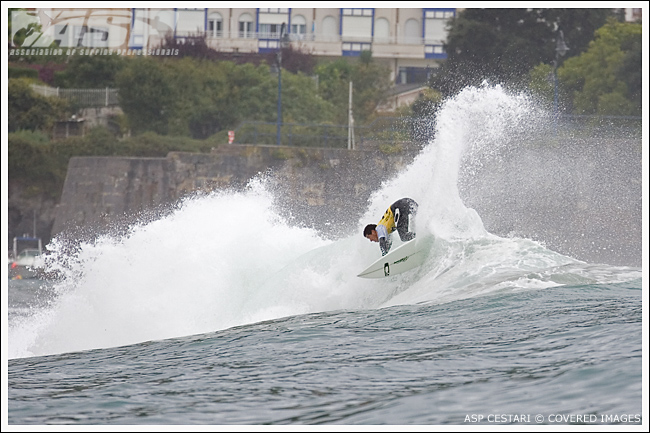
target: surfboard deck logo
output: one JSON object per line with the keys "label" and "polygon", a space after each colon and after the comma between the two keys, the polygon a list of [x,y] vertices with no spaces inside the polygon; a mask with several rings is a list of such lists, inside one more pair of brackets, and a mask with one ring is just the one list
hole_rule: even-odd
{"label": "surfboard deck logo", "polygon": [[420,266],[424,261],[429,243],[423,239],[416,238],[402,244],[387,254],[378,259],[363,271],[356,276],[363,278],[383,278],[399,274]]}

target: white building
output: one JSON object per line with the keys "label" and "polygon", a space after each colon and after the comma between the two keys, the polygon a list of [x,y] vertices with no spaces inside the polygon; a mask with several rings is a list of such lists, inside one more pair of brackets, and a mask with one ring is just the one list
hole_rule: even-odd
{"label": "white building", "polygon": [[429,72],[437,67],[446,57],[443,47],[447,35],[446,24],[458,11],[454,8],[172,8],[118,9],[37,9],[19,12],[13,20],[14,29],[19,29],[25,19],[38,20],[44,35],[42,46],[55,39],[60,47],[122,49],[141,50],[145,53],[160,46],[161,41],[168,35],[181,40],[194,36],[205,35],[209,46],[222,52],[263,53],[277,50],[282,41],[301,51],[323,58],[355,57],[365,50],[370,50],[374,59],[387,65],[396,84],[425,82]]}

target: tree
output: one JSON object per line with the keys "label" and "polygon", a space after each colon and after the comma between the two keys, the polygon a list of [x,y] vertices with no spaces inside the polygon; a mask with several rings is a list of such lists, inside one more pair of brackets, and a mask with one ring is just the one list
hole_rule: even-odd
{"label": "tree", "polygon": [[588,50],[579,56],[568,59],[558,71],[558,76],[571,100],[574,112],[578,114],[623,115],[641,115],[641,67],[642,25],[637,23],[620,23],[612,20],[597,30],[595,39],[590,43]]}
{"label": "tree", "polygon": [[81,55],[71,56],[65,70],[61,72],[55,73],[54,80],[55,87],[76,88],[103,88],[108,87],[113,88],[117,87],[116,80],[117,75],[126,65],[127,60],[124,56],[116,54],[105,54],[89,56]]}
{"label": "tree", "polygon": [[167,134],[176,98],[176,89],[171,86],[168,74],[159,61],[148,57],[140,57],[129,60],[128,65],[116,75],[116,85],[120,90],[118,95],[120,106],[127,117],[134,133],[146,131],[152,131],[162,134]]}
{"label": "tree", "polygon": [[33,91],[30,85],[30,80],[23,78],[9,79],[8,88],[8,126],[9,132],[23,130],[40,131],[49,131],[57,120],[67,117],[67,104],[62,100],[58,98],[41,96]]}
{"label": "tree", "polygon": [[[132,59],[124,70],[118,74],[120,103],[135,133],[150,131],[163,135],[189,136],[198,139],[208,137],[225,129],[233,129],[244,120],[270,122],[277,121],[277,104],[278,88],[277,75],[272,74],[269,66],[264,63],[256,65],[249,63],[238,65],[229,61],[217,61],[187,57],[179,59]],[[300,73],[296,74],[282,71],[283,122],[309,122],[332,121],[333,105],[319,96],[316,84],[313,79]]]}
{"label": "tree", "polygon": [[578,55],[592,38],[595,30],[604,24],[608,16],[613,15],[613,9],[465,9],[451,22],[445,47],[448,57],[430,81],[430,86],[438,90],[446,97],[456,94],[463,88],[470,85],[478,86],[485,81],[520,86],[525,84],[528,73],[536,64],[553,62],[555,56],[555,41],[558,27],[564,31],[566,41],[570,48],[569,56]]}
{"label": "tree", "polygon": [[360,123],[366,122],[376,110],[377,106],[385,100],[390,84],[390,75],[388,69],[375,62],[372,58],[371,53],[367,52],[357,61],[352,62],[344,58],[318,65],[315,70],[319,78],[319,93],[323,99],[331,103],[335,108],[335,122],[342,124],[347,123],[349,99],[349,82],[353,81],[353,111],[355,122]]}
{"label": "tree", "polygon": [[292,74],[283,72],[282,77],[282,112],[283,122],[288,123],[328,123],[333,121],[335,109],[332,103],[322,98],[318,92],[318,85],[314,78],[301,73]]}
{"label": "tree", "polygon": [[[553,33],[552,39],[554,37],[555,29],[561,29],[564,33],[565,40],[570,48],[568,55],[571,57],[579,55],[588,49],[590,42],[593,40],[596,30],[605,25],[608,19],[613,18],[619,21],[623,21],[622,9],[609,9],[605,8],[595,9],[551,8],[553,9],[539,9],[539,15],[542,20],[550,25],[548,29]],[[555,54],[555,44],[546,44],[547,53],[546,58],[552,60]]]}

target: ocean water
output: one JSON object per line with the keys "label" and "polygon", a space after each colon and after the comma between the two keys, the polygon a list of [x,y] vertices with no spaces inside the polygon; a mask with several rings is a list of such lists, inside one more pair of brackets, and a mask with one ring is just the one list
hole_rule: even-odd
{"label": "ocean water", "polygon": [[[437,120],[436,138],[398,175],[375,190],[355,232],[332,240],[313,229],[293,225],[280,216],[267,178],[252,179],[245,192],[221,191],[183,201],[173,213],[151,222],[133,225],[127,234],[105,235],[91,242],[53,240],[46,266],[60,277],[53,281],[9,280],[3,353],[7,353],[7,425],[36,425],[259,425],[459,425],[464,427],[498,425],[623,425],[629,429],[647,428],[642,403],[643,306],[642,269],[581,261],[558,253],[531,239],[495,236],[485,229],[478,212],[465,206],[457,189],[465,171],[517,143],[522,134],[546,115],[524,96],[512,95],[497,87],[470,88],[446,102]],[[376,221],[391,202],[407,195],[419,202],[416,233],[434,240],[421,268],[380,280],[363,280],[355,275],[380,255],[378,246],[358,234],[367,221]],[[214,219],[226,209],[238,218],[239,231],[225,227]]]}

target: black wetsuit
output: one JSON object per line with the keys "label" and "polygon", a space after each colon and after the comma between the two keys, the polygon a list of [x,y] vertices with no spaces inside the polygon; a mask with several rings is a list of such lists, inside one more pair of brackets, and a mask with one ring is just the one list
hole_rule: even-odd
{"label": "black wetsuit", "polygon": [[[413,199],[407,198],[403,198],[393,203],[386,211],[383,217],[377,225],[378,229],[377,231],[382,255],[384,255],[391,249],[391,242],[388,235],[394,230],[397,229],[400,239],[404,242],[415,238],[415,232],[409,231],[409,216],[417,213],[418,204]],[[383,229],[385,227],[385,234]]]}

